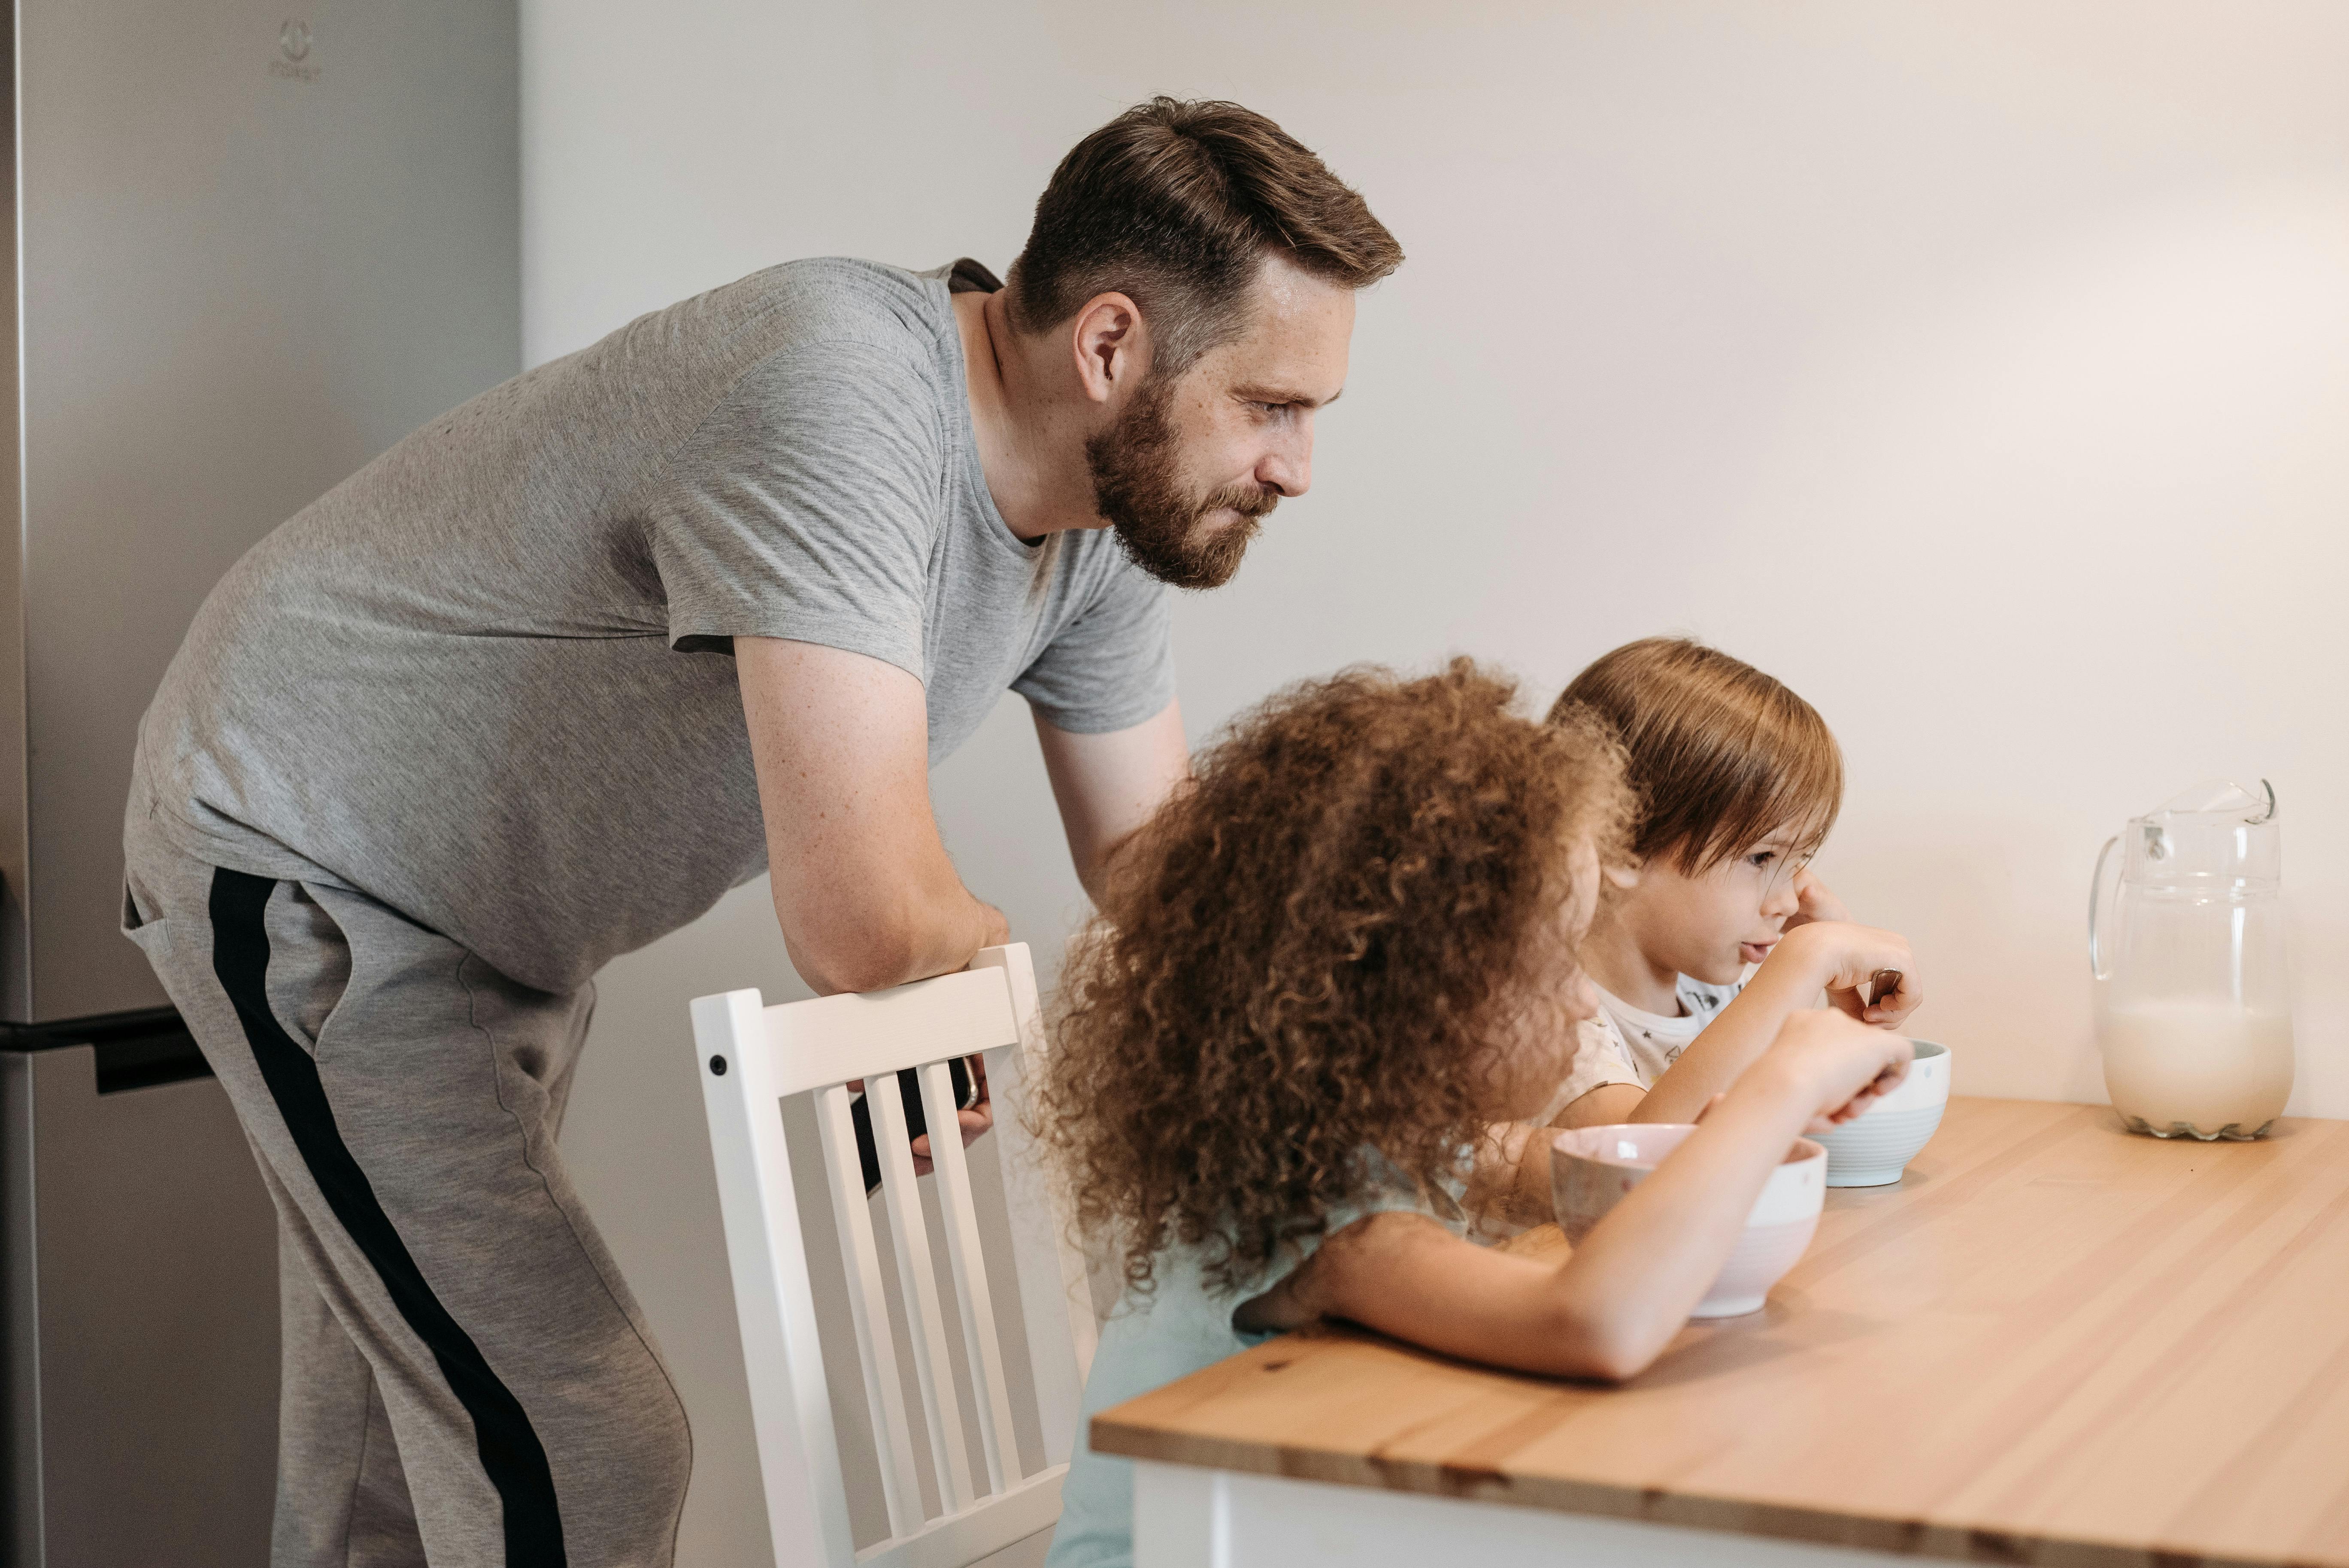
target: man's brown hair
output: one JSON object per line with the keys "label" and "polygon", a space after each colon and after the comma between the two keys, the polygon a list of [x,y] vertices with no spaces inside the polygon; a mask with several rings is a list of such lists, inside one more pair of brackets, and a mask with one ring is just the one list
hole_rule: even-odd
{"label": "man's brown hair", "polygon": [[1777,680],[1727,655],[1684,638],[1649,638],[1619,647],[1588,666],[1559,696],[1549,713],[1553,723],[1581,713],[1597,717],[1628,751],[1630,782],[1640,798],[1640,814],[1631,850],[1642,861],[1667,853],[1683,872],[1696,875],[1753,847],[1775,830],[1791,825],[1803,836],[1795,851],[1807,854],[1824,840],[1840,809],[1844,769],[1838,745],[1816,710]]}
{"label": "man's brown hair", "polygon": [[1361,288],[1391,273],[1403,260],[1400,245],[1362,201],[1314,154],[1268,119],[1233,102],[1179,100],[1163,95],[1129,109],[1082,139],[1062,160],[1039,201],[1030,237],[1008,275],[1008,302],[1014,325],[1024,333],[1040,331],[1068,319],[1088,300],[1106,292],[1124,293],[1139,306],[1152,335],[1154,376],[1179,374],[1205,352],[1241,332],[1247,292],[1263,255],[1278,254],[1308,273],[1349,288]]}

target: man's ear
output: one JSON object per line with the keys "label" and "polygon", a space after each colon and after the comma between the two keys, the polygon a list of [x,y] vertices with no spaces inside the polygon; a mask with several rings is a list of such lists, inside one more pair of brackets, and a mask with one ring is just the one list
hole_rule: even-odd
{"label": "man's ear", "polygon": [[1624,861],[1607,864],[1603,869],[1603,874],[1607,882],[1618,892],[1628,892],[1639,886],[1643,875],[1643,862],[1636,857],[1628,857]]}
{"label": "man's ear", "polygon": [[1147,329],[1137,305],[1123,293],[1109,292],[1092,297],[1076,313],[1071,325],[1070,341],[1080,387],[1088,400],[1106,404],[1120,388],[1130,391],[1141,383],[1147,366],[1149,348]]}

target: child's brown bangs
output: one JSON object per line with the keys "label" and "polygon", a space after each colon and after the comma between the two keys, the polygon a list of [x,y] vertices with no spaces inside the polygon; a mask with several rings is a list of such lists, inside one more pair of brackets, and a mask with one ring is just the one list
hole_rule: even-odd
{"label": "child's brown bangs", "polygon": [[1839,748],[1817,711],[1781,683],[1731,656],[1684,638],[1653,638],[1630,644],[1605,655],[1579,675],[1552,707],[1553,718],[1578,706],[1604,719],[1629,752],[1630,779],[1640,799],[1640,817],[1631,851],[1641,861],[1665,854],[1687,874],[1700,874],[1787,828],[1798,836],[1787,848],[1796,859],[1806,857],[1825,839],[1839,810],[1844,775]]}
{"label": "child's brown bangs", "polygon": [[1787,691],[1788,707],[1767,715],[1740,744],[1726,748],[1718,780],[1696,780],[1680,817],[1690,825],[1712,820],[1711,833],[1689,832],[1677,842],[1658,843],[1651,851],[1671,853],[1684,872],[1694,876],[1755,848],[1772,834],[1786,829],[1794,837],[1785,847],[1790,859],[1806,861],[1826,838],[1839,811],[1843,779],[1839,748],[1815,710]]}

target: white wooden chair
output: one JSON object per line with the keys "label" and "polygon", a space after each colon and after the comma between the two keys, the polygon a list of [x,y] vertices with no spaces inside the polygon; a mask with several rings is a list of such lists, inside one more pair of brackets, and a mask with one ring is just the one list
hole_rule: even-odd
{"label": "white wooden chair", "polygon": [[[1053,1523],[1096,1335],[1082,1258],[1068,1246],[1011,1104],[1044,1043],[1029,950],[1020,943],[981,951],[966,971],[883,991],[766,1006],[755,988],[696,999],[691,1006],[773,1545],[778,1564],[862,1568],[960,1568]],[[925,1121],[934,1130],[957,1128],[948,1061],[983,1054],[996,1105],[1019,1297],[1044,1451],[1043,1469],[1023,1476],[966,1155],[957,1136],[932,1137],[936,1183],[981,1449],[971,1455],[895,1073],[917,1068]],[[858,1553],[818,1333],[817,1315],[780,1101],[812,1090],[890,1536]],[[866,1081],[894,1261],[940,1514],[927,1516],[845,1083]]]}

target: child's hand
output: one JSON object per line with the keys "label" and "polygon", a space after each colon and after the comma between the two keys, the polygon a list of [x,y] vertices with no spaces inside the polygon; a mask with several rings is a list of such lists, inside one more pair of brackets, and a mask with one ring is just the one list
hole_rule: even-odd
{"label": "child's hand", "polygon": [[1864,1113],[1874,1101],[1903,1080],[1913,1057],[1912,1043],[1903,1037],[1863,1026],[1835,1012],[1812,1010],[1790,1016],[1764,1060],[1794,1078],[1804,1102],[1816,1109],[1806,1131],[1826,1131]]}
{"label": "child's hand", "polygon": [[1791,931],[1804,925],[1826,922],[1848,923],[1851,917],[1847,908],[1806,866],[1795,872],[1794,890],[1798,899],[1798,911],[1786,920],[1784,930]]}
{"label": "child's hand", "polygon": [[1319,1251],[1269,1290],[1241,1304],[1231,1315],[1234,1326],[1247,1333],[1283,1333],[1300,1327],[1322,1315],[1322,1305],[1315,1289],[1321,1254]]}
{"label": "child's hand", "polygon": [[[1922,1003],[1922,991],[1913,955],[1906,940],[1897,934],[1845,921],[1820,921],[1792,929],[1764,962],[1764,968],[1783,961],[1807,969],[1836,1009],[1861,1022],[1894,1030]],[[1887,970],[1899,973],[1899,985],[1888,995],[1864,1000],[1859,988]]]}

